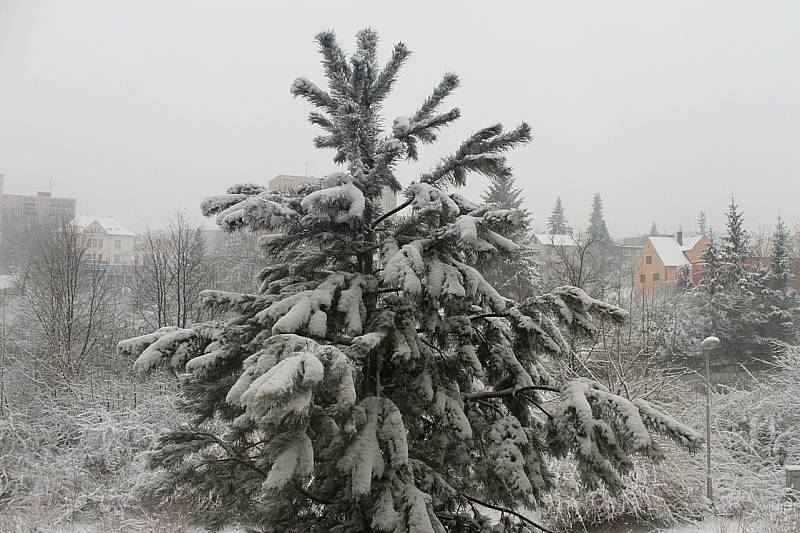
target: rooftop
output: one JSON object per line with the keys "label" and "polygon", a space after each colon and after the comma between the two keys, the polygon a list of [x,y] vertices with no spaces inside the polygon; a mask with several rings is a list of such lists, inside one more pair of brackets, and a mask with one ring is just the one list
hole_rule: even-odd
{"label": "rooftop", "polygon": [[75,218],[74,222],[82,231],[95,223],[107,234],[111,235],[130,236],[135,236],[136,234],[122,226],[118,221],[110,217],[80,215]]}
{"label": "rooftop", "polygon": [[669,236],[647,237],[652,244],[665,266],[682,266],[689,265],[690,261],[686,257],[685,253],[693,249],[701,239],[703,235],[698,235],[690,237],[684,238],[682,246],[675,237]]}
{"label": "rooftop", "polygon": [[567,247],[572,247],[577,245],[575,238],[569,234],[550,234],[543,233],[539,234],[533,234],[538,244]]}

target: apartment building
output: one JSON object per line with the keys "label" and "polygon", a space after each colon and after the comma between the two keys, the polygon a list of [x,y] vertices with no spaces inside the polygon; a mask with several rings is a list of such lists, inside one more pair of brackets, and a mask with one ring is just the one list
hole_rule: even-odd
{"label": "apartment building", "polygon": [[[74,219],[76,212],[76,199],[72,198],[53,197],[50,192],[39,192],[34,195],[2,194],[0,201],[0,215],[3,227],[18,227],[27,228],[39,225],[54,227]],[[0,180],[0,193],[2,193],[2,180]]]}

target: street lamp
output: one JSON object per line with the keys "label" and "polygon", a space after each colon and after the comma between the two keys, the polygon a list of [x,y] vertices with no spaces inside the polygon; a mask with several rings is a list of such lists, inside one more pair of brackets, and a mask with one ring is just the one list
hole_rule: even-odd
{"label": "street lamp", "polygon": [[710,410],[711,402],[709,353],[720,346],[720,341],[717,337],[709,336],[704,339],[700,344],[701,349],[705,355],[706,398],[706,437],[707,459],[706,479],[707,491],[707,496],[713,507],[713,492],[711,468],[711,419]]}

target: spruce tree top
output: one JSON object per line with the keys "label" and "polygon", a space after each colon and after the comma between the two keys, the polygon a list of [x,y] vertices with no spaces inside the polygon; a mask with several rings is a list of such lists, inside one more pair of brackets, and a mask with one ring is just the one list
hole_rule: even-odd
{"label": "spruce tree top", "polygon": [[566,234],[569,230],[569,225],[565,215],[563,206],[560,197],[557,198],[547,224],[549,234]]}
{"label": "spruce tree top", "polygon": [[404,189],[406,200],[396,209],[382,214],[379,199],[383,186],[400,189],[394,170],[459,116],[459,110],[439,111],[442,102],[458,85],[458,77],[448,73],[418,109],[382,130],[380,110],[410,52],[402,43],[395,46],[387,66],[377,65],[377,33],[367,29],[357,34],[355,52],[348,57],[329,31],[316,36],[328,85],[327,90],[302,77],[294,82],[291,92],[316,106],[309,119],[324,131],[314,144],[331,151],[342,170],[327,176],[321,184],[283,193],[244,183],[204,202],[203,211],[225,229],[259,231],[266,259],[259,289],[251,295],[207,290],[201,296],[206,308],[225,313],[223,320],[200,323],[184,329],[168,328],[120,343],[120,352],[139,356],[134,367],[143,373],[164,365],[180,375],[185,407],[194,421],[162,435],[150,463],[162,471],[150,494],[163,495],[182,487],[199,495],[198,515],[216,527],[234,518],[269,531],[426,533],[452,531],[481,531],[487,521],[473,503],[509,509],[535,507],[553,484],[549,459],[572,457],[587,484],[619,489],[635,453],[658,459],[663,453],[651,431],[662,433],[685,445],[697,446],[700,436],[641,400],[630,401],[612,393],[598,383],[581,379],[560,380],[554,371],[572,352],[564,335],[592,335],[600,318],[620,324],[627,313],[568,286],[520,303],[500,296],[472,264],[516,245],[493,230],[496,225],[522,220],[519,210],[475,205],[456,192],[472,172],[502,180],[512,175],[503,153],[531,139],[527,124],[507,132],[498,124],[479,130]]}
{"label": "spruce tree top", "polygon": [[603,209],[602,198],[600,194],[596,193],[593,198],[591,214],[590,214],[588,231],[591,238],[595,239],[598,242],[607,242],[611,240],[603,214]]}
{"label": "spruce tree top", "polygon": [[773,288],[777,290],[786,291],[788,290],[791,278],[791,262],[790,253],[789,234],[785,224],[782,218],[778,216],[778,219],[772,241],[771,260],[770,269]]}
{"label": "spruce tree top", "polygon": [[736,271],[741,272],[744,267],[744,262],[748,255],[748,246],[749,240],[746,232],[744,228],[744,222],[743,215],[732,196],[726,216],[727,220],[726,226],[727,230],[727,234],[723,240],[723,257]]}
{"label": "spruce tree top", "polygon": [[512,209],[520,212],[523,216],[521,223],[521,231],[515,232],[522,235],[526,234],[530,228],[530,215],[526,208],[521,207],[523,202],[521,189],[514,187],[515,181],[513,177],[496,179],[491,180],[488,188],[481,197],[486,204],[494,204],[505,209]]}

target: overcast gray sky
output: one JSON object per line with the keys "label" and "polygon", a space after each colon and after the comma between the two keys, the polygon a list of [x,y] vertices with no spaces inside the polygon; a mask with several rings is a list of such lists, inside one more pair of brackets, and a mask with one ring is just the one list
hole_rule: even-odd
{"label": "overcast gray sky", "polygon": [[[320,175],[333,171],[331,153],[312,149],[313,128],[304,121],[310,107],[288,95],[291,82],[297,75],[323,82],[313,37],[320,29],[335,29],[345,49],[352,49],[354,31],[369,25],[382,33],[384,58],[395,41],[403,40],[414,52],[386,109],[387,118],[410,114],[446,70],[460,73],[463,85],[448,103],[461,108],[463,118],[432,147],[424,147],[420,165],[400,168],[399,177],[406,184],[475,129],[499,121],[511,127],[526,119],[533,126],[534,142],[510,156],[519,186],[523,188],[537,227],[543,227],[556,196],[561,196],[573,226],[584,227],[593,193],[603,194],[609,228],[616,237],[646,232],[655,220],[661,229],[694,228],[698,210],[705,209],[714,228],[721,228],[726,203],[732,193],[744,209],[747,225],[772,224],[779,211],[792,223],[800,223],[800,2],[745,1],[601,2],[325,2],[93,0],[56,1],[0,0],[0,172],[6,173],[6,193],[48,190],[52,178],[54,194],[77,197],[79,213],[111,216],[135,230],[161,224],[176,207],[199,217],[199,201],[237,181],[263,181],[280,173]],[[476,197],[487,183],[475,176],[467,192]]]}

